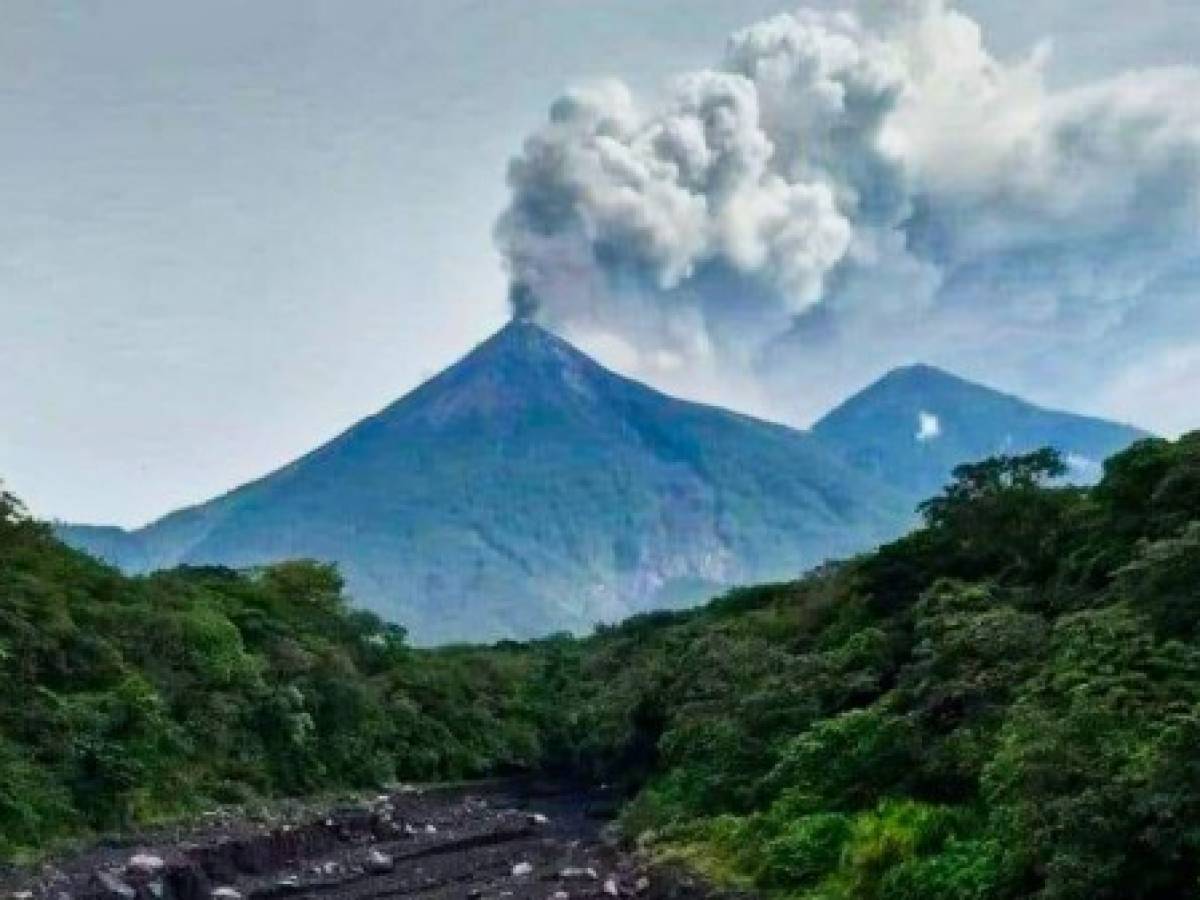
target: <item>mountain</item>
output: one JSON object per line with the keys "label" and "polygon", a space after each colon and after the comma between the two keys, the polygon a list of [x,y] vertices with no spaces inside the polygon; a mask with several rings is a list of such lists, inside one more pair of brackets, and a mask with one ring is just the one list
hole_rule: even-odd
{"label": "mountain", "polygon": [[337,562],[356,602],[404,625],[418,643],[526,637],[563,629],[579,631],[647,609],[691,604],[732,583],[789,578],[828,558],[846,556],[895,535],[911,520],[911,505],[880,481],[849,466],[813,435],[713,408],[677,400],[608,371],[563,341],[532,324],[513,322],[437,377],[321,448],[256,482],[130,533],[108,528],[61,526],[65,540],[134,573],[189,563],[249,567],[298,556]]}
{"label": "mountain", "polygon": [[1018,398],[984,387],[927,365],[916,365],[894,370],[826,415],[813,427],[813,433],[862,472],[884,480],[915,502],[935,494],[948,480],[955,465],[1001,453],[1020,453],[1052,445],[1064,454],[1071,468],[1070,479],[1085,484],[1099,479],[1102,461],[1148,434],[1126,425],[1040,408]]}

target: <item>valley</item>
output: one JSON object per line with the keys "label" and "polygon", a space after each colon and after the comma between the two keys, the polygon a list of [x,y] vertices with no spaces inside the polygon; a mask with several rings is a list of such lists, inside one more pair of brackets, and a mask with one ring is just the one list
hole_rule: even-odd
{"label": "valley", "polygon": [[[312,562],[281,563],[250,572],[191,566],[132,578],[64,545],[5,495],[0,532],[0,857],[25,865],[110,834],[139,835],[161,823],[195,821],[215,807],[251,808],[283,798],[376,793],[387,784],[521,776],[608,787],[616,816],[605,833],[725,890],[812,900],[1183,898],[1200,878],[1195,824],[1200,797],[1194,749],[1200,734],[1200,434],[1174,441],[1146,439],[1106,460],[1101,481],[1087,488],[1064,484],[1067,462],[1054,450],[995,457],[959,467],[949,485],[921,506],[921,525],[897,540],[790,581],[731,590],[696,609],[647,612],[585,635],[420,649],[408,644],[402,627],[351,606],[335,569]],[[446,867],[398,867],[379,882],[334,883],[328,890],[379,896],[459,889],[469,878],[449,853]],[[472,845],[467,869],[485,878],[484,897],[512,892],[513,853],[533,852],[523,833]],[[450,813],[429,835],[522,825],[507,800],[478,817]],[[583,858],[633,876],[640,862],[604,852],[587,830],[568,837]],[[565,848],[552,842],[528,874],[552,872]],[[246,890],[295,891],[269,868]],[[373,834],[343,859],[357,859],[383,836]],[[396,862],[414,842],[380,849]],[[535,878],[533,892],[550,897],[558,888]],[[550,816],[578,823],[577,807]]]}

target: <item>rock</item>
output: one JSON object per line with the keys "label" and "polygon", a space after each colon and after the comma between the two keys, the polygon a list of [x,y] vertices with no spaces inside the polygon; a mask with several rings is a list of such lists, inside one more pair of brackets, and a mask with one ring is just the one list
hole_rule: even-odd
{"label": "rock", "polygon": [[95,880],[104,893],[112,900],[135,900],[137,892],[134,888],[112,872],[100,871],[95,875]]}
{"label": "rock", "polygon": [[221,886],[214,889],[211,893],[212,900],[243,900],[242,893],[230,886]]}
{"label": "rock", "polygon": [[147,853],[141,853],[131,856],[126,865],[127,871],[141,875],[150,876],[157,874],[165,867],[165,862],[162,857]]}
{"label": "rock", "polygon": [[382,874],[392,871],[394,867],[394,861],[392,857],[376,849],[372,849],[368,854],[365,863],[365,867],[367,871],[373,874]]}
{"label": "rock", "polygon": [[615,878],[610,877],[604,881],[603,888],[603,892],[607,895],[614,898],[620,896],[620,891],[619,886]]}
{"label": "rock", "polygon": [[651,883],[648,877],[644,876],[641,876],[636,880],[634,889],[636,894],[640,895],[645,893],[650,889]]}
{"label": "rock", "polygon": [[533,870],[532,864],[526,861],[523,861],[516,864],[512,867],[512,877],[524,877],[532,874]]}
{"label": "rock", "polygon": [[598,880],[598,875],[595,869],[591,867],[567,867],[559,871],[559,878],[563,880]]}
{"label": "rock", "polygon": [[543,826],[549,824],[549,817],[539,812],[536,812],[529,815],[529,822],[534,825]]}

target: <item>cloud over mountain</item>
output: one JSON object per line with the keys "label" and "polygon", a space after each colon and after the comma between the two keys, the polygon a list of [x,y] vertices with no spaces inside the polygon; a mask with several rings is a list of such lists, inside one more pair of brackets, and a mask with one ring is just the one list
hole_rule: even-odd
{"label": "cloud over mountain", "polygon": [[755,383],[764,409],[795,420],[883,367],[920,357],[1029,384],[1050,379],[1063,396],[1095,387],[1096,359],[1127,381],[1147,350],[1165,349],[1200,322],[1195,290],[1200,278],[1200,68],[1143,70],[1067,89],[1052,89],[1045,78],[1048,44],[1012,61],[993,56],[977,23],[940,0],[863,0],[853,12],[800,11],[761,22],[733,34],[718,66],[677,77],[660,101],[645,105],[618,81],[571,90],[553,104],[548,122],[530,137],[510,168],[511,202],[495,229],[520,311],[624,360],[624,368],[670,383],[672,371],[696,385]]}

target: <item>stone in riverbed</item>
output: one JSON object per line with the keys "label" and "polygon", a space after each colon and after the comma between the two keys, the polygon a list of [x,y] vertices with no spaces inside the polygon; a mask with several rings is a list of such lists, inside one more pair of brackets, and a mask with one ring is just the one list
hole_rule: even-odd
{"label": "stone in riverbed", "polygon": [[112,872],[101,871],[95,874],[95,880],[108,900],[135,900],[138,891]]}
{"label": "stone in riverbed", "polygon": [[160,872],[166,866],[163,858],[157,855],[146,853],[139,853],[131,856],[126,865],[127,872],[144,876],[152,876]]}
{"label": "stone in riverbed", "polygon": [[294,875],[286,875],[276,881],[276,889],[282,893],[290,893],[300,891],[300,882],[298,876]]}
{"label": "stone in riverbed", "polygon": [[559,878],[563,880],[598,880],[598,875],[595,869],[591,867],[566,867],[559,871]]}
{"label": "stone in riverbed", "polygon": [[390,872],[394,869],[394,861],[392,857],[376,849],[372,849],[368,854],[365,863],[365,867],[368,872],[374,874],[382,874]]}

